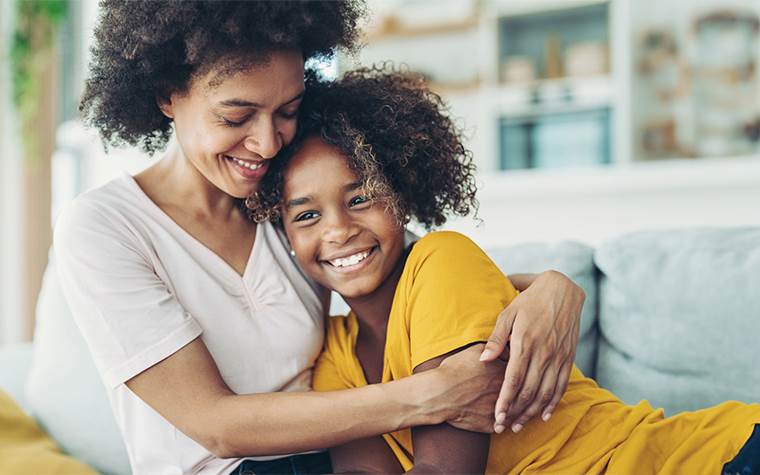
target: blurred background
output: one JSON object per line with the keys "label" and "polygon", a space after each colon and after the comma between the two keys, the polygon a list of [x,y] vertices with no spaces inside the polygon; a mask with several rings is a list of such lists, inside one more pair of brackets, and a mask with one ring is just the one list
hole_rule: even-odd
{"label": "blurred background", "polygon": [[[333,76],[358,65],[388,60],[426,74],[433,89],[445,99],[466,136],[480,172],[480,219],[463,218],[446,226],[466,232],[485,247],[528,241],[578,240],[594,245],[608,238],[631,230],[704,226],[760,226],[760,0],[369,0],[371,16],[366,25],[365,46],[357,56],[341,56],[320,66]],[[97,0],[0,0],[0,344],[30,339],[34,308],[51,241],[51,226],[60,207],[80,193],[124,173],[135,173],[152,161],[135,150],[104,150],[95,132],[83,128],[77,119],[77,105],[86,71],[92,28],[97,17]]]}

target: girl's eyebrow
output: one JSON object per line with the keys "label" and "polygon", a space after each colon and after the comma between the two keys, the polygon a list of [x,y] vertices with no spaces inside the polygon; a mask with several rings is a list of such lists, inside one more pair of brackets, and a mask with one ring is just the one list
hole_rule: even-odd
{"label": "girl's eyebrow", "polygon": [[[232,98],[234,99],[229,99],[218,102],[218,105],[224,107],[238,107],[261,108],[265,107],[262,104],[238,98]],[[305,90],[302,90],[301,92],[286,102],[279,106],[280,107],[290,104],[302,98],[305,94]]]}
{"label": "girl's eyebrow", "polygon": [[[286,209],[297,206],[303,205],[307,203],[313,199],[310,195],[303,197],[295,198],[287,201],[285,205]],[[352,191],[362,187],[364,182],[360,181],[356,181],[346,185],[344,188],[345,191]]]}
{"label": "girl's eyebrow", "polygon": [[311,200],[311,196],[305,196],[307,197],[303,197],[295,198],[286,202],[286,208],[290,208],[295,206],[299,206],[307,203]]}
{"label": "girl's eyebrow", "polygon": [[360,181],[356,181],[354,182],[349,184],[344,187],[345,192],[346,191],[352,191],[362,187],[364,182]]}

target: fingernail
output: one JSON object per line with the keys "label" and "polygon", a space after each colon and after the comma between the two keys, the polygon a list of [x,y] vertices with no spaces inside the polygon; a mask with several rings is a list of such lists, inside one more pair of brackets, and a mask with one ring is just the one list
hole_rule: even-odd
{"label": "fingernail", "polygon": [[492,357],[493,355],[493,351],[489,349],[485,349],[482,353],[480,357],[480,360],[481,362],[486,360]]}
{"label": "fingernail", "polygon": [[512,426],[511,428],[514,433],[518,433],[519,432],[523,429],[523,425],[517,423],[513,425]]}
{"label": "fingernail", "polygon": [[552,415],[550,412],[546,412],[548,413],[544,413],[542,416],[543,421],[545,422],[549,421]]}
{"label": "fingernail", "polygon": [[497,414],[495,418],[497,424],[503,424],[506,418],[506,412],[501,412]]}
{"label": "fingernail", "polygon": [[503,425],[496,425],[494,429],[495,433],[499,434],[505,431],[505,426]]}

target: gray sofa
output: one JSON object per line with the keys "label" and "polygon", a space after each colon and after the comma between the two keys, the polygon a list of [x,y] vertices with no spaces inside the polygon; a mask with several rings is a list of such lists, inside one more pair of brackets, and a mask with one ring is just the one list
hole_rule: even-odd
{"label": "gray sofa", "polygon": [[[693,229],[689,230],[640,232],[613,239],[594,249],[579,243],[527,244],[489,250],[489,254],[507,273],[538,271],[553,267],[567,274],[585,289],[587,298],[582,319],[581,338],[576,361],[579,367],[630,404],[645,398],[669,414],[706,407],[731,398],[753,403],[760,401],[760,314],[760,229]],[[38,306],[38,320],[34,343],[0,349],[0,387],[9,392],[69,453],[106,474],[129,474],[129,465],[102,386],[58,288],[55,273],[48,268]]]}

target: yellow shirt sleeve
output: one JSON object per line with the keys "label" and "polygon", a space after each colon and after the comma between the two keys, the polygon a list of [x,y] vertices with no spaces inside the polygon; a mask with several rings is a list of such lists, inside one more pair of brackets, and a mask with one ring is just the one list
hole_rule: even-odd
{"label": "yellow shirt sleeve", "polygon": [[[435,232],[427,235],[415,244],[408,258],[394,301],[394,306],[405,303],[404,312],[408,326],[412,369],[421,363],[475,342],[486,341],[492,331],[499,313],[519,294],[506,276],[475,243],[465,236],[454,232]],[[399,301],[402,297],[406,302]]]}

